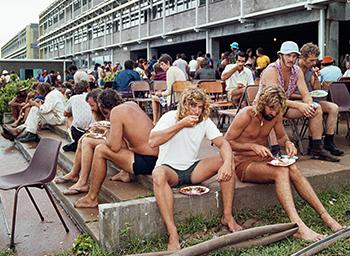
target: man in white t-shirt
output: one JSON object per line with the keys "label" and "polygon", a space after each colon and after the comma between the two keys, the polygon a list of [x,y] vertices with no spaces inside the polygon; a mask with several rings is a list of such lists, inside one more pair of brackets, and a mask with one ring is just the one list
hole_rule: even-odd
{"label": "man in white t-shirt", "polygon": [[[152,173],[154,191],[156,199],[161,215],[166,226],[169,237],[168,250],[175,250],[180,249],[179,236],[175,224],[173,214],[174,203],[171,187],[187,184],[197,184],[204,181],[217,174],[217,179],[221,187],[223,202],[223,215],[220,222],[228,227],[233,232],[241,229],[234,219],[232,213],[233,196],[235,184],[234,164],[230,145],[224,138],[215,125],[209,117],[209,97],[201,90],[197,88],[187,88],[183,93],[179,103],[178,110],[170,111],[163,115],[151,132],[149,140],[149,144],[153,147],[159,146],[159,154],[156,166]],[[220,150],[220,155],[199,160],[198,155],[201,143],[205,136],[214,143]]]}
{"label": "man in white t-shirt", "polygon": [[179,54],[176,54],[176,59],[173,63],[173,66],[175,66],[182,70],[184,72],[186,79],[187,81],[189,77],[189,69],[188,64],[186,60],[183,60],[186,58],[185,54],[181,53],[177,53]]}
{"label": "man in white t-shirt", "polygon": [[[65,108],[64,115],[68,118],[72,117],[70,129],[73,142],[62,147],[63,151],[71,151],[75,152],[77,148],[79,139],[84,135],[89,126],[93,121],[92,113],[89,105],[86,101],[87,92],[87,88],[89,85],[87,81],[83,80],[75,84],[74,89],[74,95],[68,100]],[[78,70],[74,76],[74,77],[78,74]]]}
{"label": "man in white t-shirt", "polygon": [[187,80],[185,74],[182,70],[175,66],[171,66],[173,62],[171,57],[167,54],[162,54],[158,61],[160,65],[160,66],[166,73],[166,79],[167,89],[164,91],[156,91],[152,98],[153,123],[156,124],[159,119],[160,115],[160,101],[166,101],[167,104],[170,105],[170,100],[171,96],[172,86],[175,81],[185,81]]}
{"label": "man in white t-shirt", "polygon": [[237,56],[236,64],[230,64],[226,65],[224,70],[220,78],[225,81],[226,85],[226,89],[228,93],[228,99],[233,102],[238,103],[244,91],[246,86],[254,84],[253,76],[251,70],[243,66],[246,62],[246,54],[243,52],[239,52]]}

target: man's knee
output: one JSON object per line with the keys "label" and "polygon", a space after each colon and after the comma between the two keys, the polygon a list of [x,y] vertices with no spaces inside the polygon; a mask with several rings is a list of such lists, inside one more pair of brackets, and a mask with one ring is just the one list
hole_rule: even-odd
{"label": "man's knee", "polygon": [[294,179],[303,177],[303,175],[295,164],[294,164],[290,166],[289,167],[289,173],[290,177]]}
{"label": "man's knee", "polygon": [[318,107],[317,109],[316,107],[315,113],[316,111],[314,118],[318,117],[316,118],[322,118],[323,112],[321,108],[322,107]]}
{"label": "man's knee", "polygon": [[287,167],[280,167],[278,168],[280,169],[276,170],[274,179],[276,180],[278,179],[289,178],[289,168]]}
{"label": "man's knee", "polygon": [[106,156],[107,155],[109,150],[107,146],[108,145],[102,144],[100,144],[96,146],[94,153],[95,156],[98,157],[102,158]]}
{"label": "man's knee", "polygon": [[162,169],[158,167],[159,168],[154,169],[152,173],[152,177],[154,186],[161,186],[165,184],[166,182],[166,175],[163,169]]}

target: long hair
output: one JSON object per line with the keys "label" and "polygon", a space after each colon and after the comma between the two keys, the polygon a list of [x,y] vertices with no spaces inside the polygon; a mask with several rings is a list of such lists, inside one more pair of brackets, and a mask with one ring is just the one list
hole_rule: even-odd
{"label": "long hair", "polygon": [[198,88],[186,88],[183,92],[180,100],[178,106],[177,115],[177,119],[178,121],[182,119],[187,116],[190,110],[190,106],[195,103],[199,101],[203,101],[203,108],[202,113],[199,117],[199,122],[209,118],[210,112],[210,103],[208,95],[202,90]]}
{"label": "long hair", "polygon": [[280,112],[284,112],[286,108],[286,102],[287,98],[286,98],[284,90],[279,86],[274,85],[272,86],[265,86],[263,90],[261,92],[254,110],[255,115],[257,115],[263,112],[266,106],[270,107],[279,108]]}

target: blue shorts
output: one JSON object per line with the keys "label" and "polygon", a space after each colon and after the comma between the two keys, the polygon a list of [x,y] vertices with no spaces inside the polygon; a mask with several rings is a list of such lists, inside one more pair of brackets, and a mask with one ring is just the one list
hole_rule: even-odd
{"label": "blue shorts", "polygon": [[134,158],[133,169],[134,175],[148,175],[152,174],[152,172],[155,166],[158,157],[154,156],[142,155],[135,153],[134,154]]}
{"label": "blue shorts", "polygon": [[198,160],[188,168],[185,170],[178,170],[174,168],[167,164],[163,164],[163,165],[168,167],[175,171],[177,175],[179,180],[177,185],[176,186],[188,185],[192,185],[191,176],[196,166],[198,165],[199,161],[200,160]]}

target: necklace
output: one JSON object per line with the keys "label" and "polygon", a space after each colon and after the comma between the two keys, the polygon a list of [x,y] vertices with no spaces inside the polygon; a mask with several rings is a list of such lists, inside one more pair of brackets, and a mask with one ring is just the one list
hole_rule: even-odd
{"label": "necklace", "polygon": [[260,126],[261,128],[264,124],[264,120],[261,116],[261,119],[259,116],[258,118],[260,122]]}

